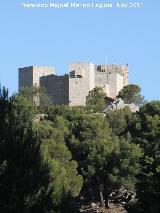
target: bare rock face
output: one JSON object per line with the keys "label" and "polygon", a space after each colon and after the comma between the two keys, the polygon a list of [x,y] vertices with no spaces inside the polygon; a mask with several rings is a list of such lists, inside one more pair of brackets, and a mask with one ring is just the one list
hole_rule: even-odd
{"label": "bare rock face", "polygon": [[139,106],[134,104],[134,103],[129,104],[125,104],[123,100],[120,98],[116,98],[116,99],[109,103],[108,103],[106,107],[103,111],[105,113],[106,113],[111,110],[123,109],[125,107],[129,107],[132,112],[140,111],[139,110]]}

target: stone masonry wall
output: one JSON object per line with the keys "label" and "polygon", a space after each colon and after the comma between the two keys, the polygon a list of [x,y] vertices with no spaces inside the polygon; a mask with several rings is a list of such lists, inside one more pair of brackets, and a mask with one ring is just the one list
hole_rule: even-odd
{"label": "stone masonry wall", "polygon": [[116,97],[121,89],[123,88],[123,76],[121,74],[111,73],[110,72],[109,77],[110,92],[110,96],[108,97],[114,98],[112,99],[116,98]]}
{"label": "stone masonry wall", "polygon": [[19,68],[19,89],[23,87],[39,86],[40,78],[40,77],[50,75],[55,73],[55,72],[54,68],[50,67],[42,66],[31,66],[29,67]]}
{"label": "stone masonry wall", "polygon": [[18,78],[19,90],[24,87],[29,87],[33,86],[33,66],[31,66],[29,67],[19,68],[18,76],[19,74]]}
{"label": "stone masonry wall", "polygon": [[33,69],[33,85],[38,86],[40,85],[40,77],[45,76],[46,76],[50,75],[55,74],[55,69],[53,67],[39,66],[34,66]]}
{"label": "stone masonry wall", "polygon": [[53,102],[53,103],[58,104],[69,104],[69,77],[68,75],[60,76],[52,75],[48,75],[50,76],[44,76],[40,78],[40,86],[43,86],[45,88],[46,92]]}
{"label": "stone masonry wall", "polygon": [[100,87],[103,89],[104,93],[106,93],[107,96],[111,95],[110,94],[110,92],[109,89],[110,91],[109,87],[110,87],[108,83],[108,73],[104,72],[102,72],[95,70],[95,86]]}
{"label": "stone masonry wall", "polygon": [[128,84],[128,65],[118,65],[114,64],[110,65],[105,64],[103,65],[99,65],[95,68],[99,71],[102,72],[111,73],[115,73],[123,75],[123,86],[129,85]]}
{"label": "stone masonry wall", "polygon": [[[84,106],[86,103],[86,97],[89,93],[89,91],[93,89],[95,86],[94,76],[95,68],[94,64],[90,63],[73,63],[75,64],[70,64],[69,69],[69,105],[72,106]],[[82,75],[77,75],[81,72],[78,71],[81,70]]]}

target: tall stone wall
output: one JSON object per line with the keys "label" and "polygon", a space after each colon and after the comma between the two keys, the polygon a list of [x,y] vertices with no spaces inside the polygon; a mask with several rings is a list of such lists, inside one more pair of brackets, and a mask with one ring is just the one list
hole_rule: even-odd
{"label": "tall stone wall", "polygon": [[103,91],[106,95],[107,96],[109,97],[110,95],[110,87],[108,83],[108,76],[109,74],[105,72],[97,71],[95,68],[95,85],[96,87],[100,87],[104,90]]}
{"label": "tall stone wall", "polygon": [[95,86],[95,68],[94,64],[90,63],[73,63],[75,64],[70,64],[69,69],[69,105],[72,106],[84,106],[86,103],[86,97],[89,93],[89,91],[93,89]]}
{"label": "tall stone wall", "polygon": [[96,68],[97,71],[109,73],[114,73],[123,75],[123,86],[129,85],[128,84],[128,72],[129,74],[128,69],[128,65],[119,65],[115,64],[107,65],[109,64],[106,64],[102,65],[98,65]]}
{"label": "tall stone wall", "polygon": [[34,66],[33,69],[33,85],[36,86],[40,86],[40,77],[45,76],[46,76],[50,75],[55,74],[55,69],[53,67],[41,66]]}
{"label": "tall stone wall", "polygon": [[105,72],[95,71],[95,84],[98,85],[103,85],[108,84],[108,73]]}
{"label": "tall stone wall", "polygon": [[60,76],[52,75],[48,75],[50,76],[44,76],[40,78],[40,86],[43,86],[45,88],[46,92],[53,102],[55,104],[60,104],[58,105],[65,104],[69,105],[69,77],[68,75]]}
{"label": "tall stone wall", "polygon": [[31,66],[29,67],[19,68],[18,77],[18,84],[19,84],[18,86],[19,90],[24,87],[29,87],[33,86],[33,66]]}
{"label": "tall stone wall", "polygon": [[20,90],[23,86],[24,87],[39,86],[40,84],[40,77],[50,75],[55,73],[55,72],[54,68],[50,67],[42,66],[31,66],[29,67],[19,68],[19,88]]}
{"label": "tall stone wall", "polygon": [[123,88],[123,76],[120,74],[114,73],[110,73],[109,76],[110,93],[110,96],[108,97],[112,98],[116,98],[116,97],[121,89]]}

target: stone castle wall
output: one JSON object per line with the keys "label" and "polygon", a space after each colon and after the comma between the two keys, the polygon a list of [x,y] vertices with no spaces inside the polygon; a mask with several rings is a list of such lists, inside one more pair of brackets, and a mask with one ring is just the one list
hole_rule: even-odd
{"label": "stone castle wall", "polygon": [[90,63],[73,63],[75,64],[70,64],[69,69],[69,105],[72,106],[76,106],[85,105],[86,103],[86,97],[89,93],[89,91],[93,89],[95,87],[94,78],[94,73],[95,69],[94,64]]}
{"label": "stone castle wall", "polygon": [[95,70],[95,86],[100,87],[102,88],[104,93],[106,93],[107,96],[110,96],[110,88],[108,76],[108,73],[104,72],[102,72]]}
{"label": "stone castle wall", "polygon": [[112,99],[116,98],[116,95],[117,97],[119,91],[123,88],[123,76],[119,74],[115,73],[111,73],[110,75],[109,73],[109,80],[110,90],[109,97],[114,98]]}
{"label": "stone castle wall", "polygon": [[29,67],[19,68],[19,89],[21,89],[23,87],[40,86],[40,77],[45,76],[52,75],[50,74],[55,74],[55,69],[53,67],[39,66],[31,66]]}
{"label": "stone castle wall", "polygon": [[128,84],[128,65],[119,65],[115,64],[109,65],[103,64],[105,65],[100,65],[96,66],[96,70],[101,72],[112,73],[116,73],[122,75],[123,75],[123,86],[129,85]]}
{"label": "stone castle wall", "polygon": [[96,87],[96,86],[101,87],[108,97],[115,98],[120,90],[126,85],[128,85],[128,65],[101,65],[97,66],[92,63],[86,63],[79,62],[77,63],[73,63],[69,65],[69,75],[60,76],[56,76],[54,68],[50,67],[33,66],[29,67],[19,68],[19,89],[23,87],[30,86],[41,86],[45,87],[47,93],[51,98],[55,104],[68,104],[71,106],[78,106],[82,105],[82,106],[86,104],[86,97],[92,89]]}
{"label": "stone castle wall", "polygon": [[38,66],[33,66],[33,85],[38,86],[40,86],[40,79],[41,77],[50,75],[55,74],[55,69],[52,67],[42,66],[44,67]]}
{"label": "stone castle wall", "polygon": [[46,91],[46,92],[53,102],[53,103],[58,104],[69,104],[69,77],[68,75],[60,76],[52,75],[48,75],[50,76],[44,76],[40,78],[40,85],[44,87]]}
{"label": "stone castle wall", "polygon": [[23,88],[24,87],[29,87],[33,86],[33,67],[31,66],[32,67],[19,68],[18,79],[18,83],[19,85],[18,84],[19,89]]}

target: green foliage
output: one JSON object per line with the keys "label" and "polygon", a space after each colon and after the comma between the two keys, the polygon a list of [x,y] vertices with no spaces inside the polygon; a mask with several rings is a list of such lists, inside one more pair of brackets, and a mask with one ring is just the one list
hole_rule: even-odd
{"label": "green foliage", "polygon": [[[139,112],[133,113],[127,108],[108,112],[105,116],[100,113],[104,106],[104,98],[102,90],[95,88],[87,98],[88,103],[87,108],[83,107],[76,107],[49,105],[43,107],[39,110],[47,115],[42,121],[35,122],[35,116],[39,111],[33,104],[33,90],[28,93],[8,97],[8,90],[2,89],[0,96],[0,212],[7,213],[14,212],[21,213],[35,212],[50,213],[73,213],[75,205],[73,201],[80,193],[95,196],[99,195],[100,200],[102,205],[105,198],[106,206],[109,193],[114,190],[123,187],[134,190],[136,184],[138,203],[133,212],[141,212],[156,213],[160,212],[159,198],[160,192],[160,102],[156,101],[145,104],[141,107]],[[140,90],[134,85],[130,85],[128,93],[131,96],[125,96],[129,102],[139,103]]]}
{"label": "green foliage", "polygon": [[143,104],[144,98],[140,93],[141,93],[141,88],[137,85],[129,84],[131,85],[128,85],[124,87],[123,88],[119,93],[117,97],[120,98],[122,98],[126,104],[130,104],[133,103],[139,105]]}
{"label": "green foliage", "polygon": [[86,98],[86,104],[87,108],[93,112],[101,112],[105,107],[105,94],[102,89],[103,88],[97,87],[94,88],[94,89],[90,91],[88,96]]}
{"label": "green foliage", "polygon": [[74,136],[68,141],[68,145],[73,155],[73,158],[78,162],[80,174],[82,174],[84,178],[84,191],[87,187],[87,191],[91,190],[93,194],[97,191],[105,196],[106,202],[110,192],[115,189],[119,189],[121,186],[131,189],[133,189],[136,182],[135,175],[139,170],[139,165],[138,161],[141,155],[141,150],[138,145],[131,144],[125,140],[118,140],[112,133],[105,119],[101,115],[90,114],[80,117],[77,123],[73,126],[72,133]]}
{"label": "green foliage", "polygon": [[160,101],[154,101],[148,103],[141,107],[139,112],[137,113],[136,118],[133,123],[131,127],[131,132],[134,142],[140,144],[144,151],[144,155],[141,161],[141,171],[138,177],[139,182],[137,185],[137,195],[139,199],[138,208],[138,212],[158,213],[160,210],[159,198],[160,194],[160,172],[159,168],[160,160]]}
{"label": "green foliage", "polygon": [[[68,133],[68,129],[65,125],[64,117],[58,116],[55,118],[55,122],[47,121],[43,121],[34,124],[34,130],[39,136],[42,140],[41,149],[41,154],[44,164],[48,166],[49,172],[49,190],[52,191],[51,195],[52,199],[52,203],[54,207],[58,210],[61,208],[62,202],[65,206],[60,210],[63,212],[63,208],[68,208],[70,200],[74,197],[78,196],[80,192],[83,183],[82,176],[78,175],[77,168],[77,164],[74,160],[73,162],[71,154],[69,151],[64,142],[65,138]],[[64,201],[68,201],[68,205],[67,203],[63,203]]]}
{"label": "green foliage", "polygon": [[48,205],[49,201],[45,202],[49,192],[45,190],[48,184],[47,169],[42,164],[39,149],[39,142],[38,138],[33,135],[32,130],[31,122],[32,114],[31,106],[27,104],[25,99],[17,96],[10,98],[8,97],[8,93],[4,88],[0,98],[0,212],[6,213],[15,212],[47,212],[50,208]]}
{"label": "green foliage", "polygon": [[19,96],[15,95],[14,97],[13,95],[12,109],[11,113],[12,121],[12,125],[19,126],[23,126],[27,128],[28,128],[29,124],[30,123],[31,123],[35,116],[37,112],[36,107],[35,109],[29,101],[24,97],[23,96]]}
{"label": "green foliage", "polygon": [[23,96],[14,96],[11,98],[8,97],[8,92],[4,89],[0,97],[0,212],[6,213],[15,212],[22,212],[26,213],[39,212],[45,213],[64,212],[61,204],[65,204],[64,208],[67,209],[72,198],[78,195],[82,186],[82,177],[77,172],[77,163],[73,161],[70,153],[64,142],[64,138],[67,131],[62,117],[57,117],[54,123],[47,121],[43,121],[38,123],[34,123],[34,127],[32,128],[35,109],[30,101],[29,103]]}
{"label": "green foliage", "polygon": [[107,121],[109,124],[110,128],[112,128],[114,134],[120,136],[125,136],[125,135],[127,136],[128,131],[128,127],[129,127],[132,120],[132,114],[131,110],[127,107],[123,108],[125,109],[120,109],[112,111],[108,111],[110,112],[106,113],[106,117]]}
{"label": "green foliage", "polygon": [[56,128],[52,122],[44,120],[45,121],[37,122],[39,123],[34,123],[33,128],[33,129],[36,135],[38,132],[39,137],[43,140],[44,139],[54,139],[58,144],[58,142],[60,143],[64,143],[64,138],[67,133],[67,127],[66,130],[64,126],[64,129],[60,128]]}
{"label": "green foliage", "polygon": [[64,143],[56,143],[52,140],[44,140],[41,148],[41,152],[43,157],[43,161],[47,163],[49,170],[50,182],[52,190],[52,195],[53,201],[55,205],[60,205],[61,202],[64,195],[69,195],[73,197],[74,197],[78,196],[82,186],[82,178],[81,176],[77,174],[77,164],[76,162],[71,160],[71,155]]}
{"label": "green foliage", "polygon": [[93,139],[95,140],[98,138],[103,139],[107,137],[111,132],[111,131],[108,126],[108,125],[105,121],[105,120],[102,115],[87,114],[85,115],[80,115],[79,118],[75,119],[78,121],[76,123],[72,123],[74,124],[72,127],[72,132],[75,136],[76,137],[81,141]]}
{"label": "green foliage", "polygon": [[138,177],[139,181],[137,185],[137,197],[139,198],[138,207],[138,212],[141,212],[146,213],[144,212],[153,213],[159,213],[160,211],[160,205],[159,201],[160,193],[160,156],[156,156],[156,154],[154,158],[151,158],[146,156],[141,160],[142,168],[140,173]]}
{"label": "green foliage", "polygon": [[47,106],[51,105],[52,104],[52,100],[51,99],[47,94],[45,88],[41,87],[33,86],[31,87],[26,87],[22,88],[19,92],[19,95],[27,99],[28,101],[28,102],[32,103],[32,105],[36,107],[36,106],[40,106],[40,110],[41,110]]}
{"label": "green foliage", "polygon": [[132,124],[130,132],[131,132],[132,136],[134,139],[135,143],[140,143],[141,146],[144,150],[146,155],[150,157],[152,157],[155,155],[156,151],[160,149],[160,102],[158,101],[154,101],[146,104],[142,107],[141,107],[139,112],[136,115],[136,117]]}
{"label": "green foliage", "polygon": [[65,120],[66,123],[66,120],[70,122],[74,120],[76,120],[77,117],[82,114],[83,115],[87,113],[86,108],[84,107],[74,106],[76,107],[70,107],[67,105],[51,105],[53,106],[49,106],[47,110],[46,111],[46,112],[48,116],[47,119],[55,123],[55,118],[56,120],[57,116],[62,116]]}
{"label": "green foliage", "polygon": [[[133,144],[126,140],[119,138],[115,137],[115,134],[123,136],[125,134],[127,134],[127,126],[130,122],[132,114],[128,108],[118,111],[113,114],[108,115],[107,119],[100,114],[93,114],[86,112],[84,108],[66,108],[66,106],[64,111],[64,106],[56,106],[49,111],[48,119],[53,121],[54,124],[56,120],[60,115],[64,118],[63,122],[64,126],[68,129],[67,135],[65,137],[65,141],[68,147],[72,154],[73,159],[77,161],[79,174],[83,175],[84,183],[82,192],[85,193],[91,192],[94,196],[98,193],[105,197],[106,201],[109,193],[113,190],[121,187],[125,187],[129,189],[133,189],[135,185],[136,181],[135,175],[139,172],[139,159],[142,155],[141,150],[138,145]],[[117,127],[114,126],[114,122],[118,122]],[[109,128],[109,126],[112,127],[113,131]]]}

